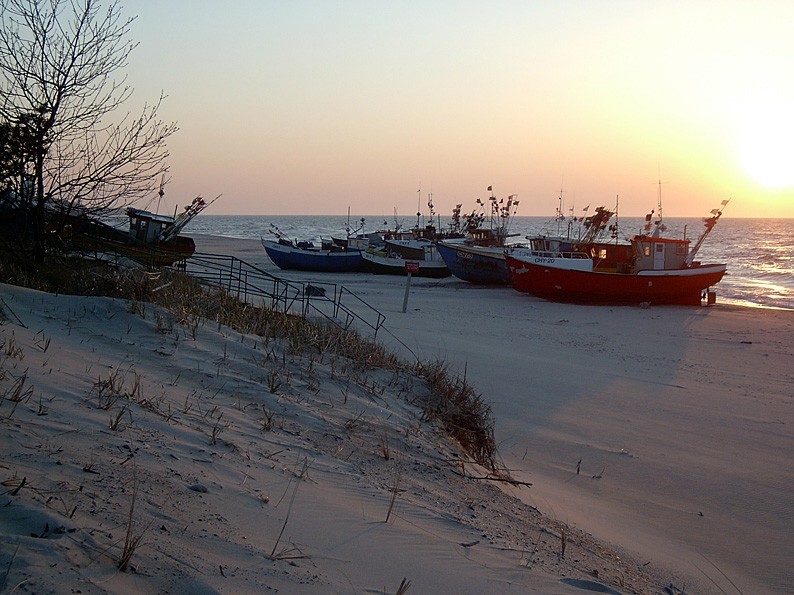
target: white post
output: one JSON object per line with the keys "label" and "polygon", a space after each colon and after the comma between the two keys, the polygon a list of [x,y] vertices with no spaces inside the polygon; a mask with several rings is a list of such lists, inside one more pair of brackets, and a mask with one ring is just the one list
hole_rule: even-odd
{"label": "white post", "polygon": [[407,273],[407,279],[405,289],[403,305],[402,309],[402,313],[406,313],[409,293],[411,283],[411,279],[412,275],[410,269]]}

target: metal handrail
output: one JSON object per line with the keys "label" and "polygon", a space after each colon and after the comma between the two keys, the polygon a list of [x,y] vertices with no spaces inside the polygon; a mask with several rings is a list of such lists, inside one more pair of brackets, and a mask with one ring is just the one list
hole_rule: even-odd
{"label": "metal handrail", "polygon": [[[584,259],[589,259],[592,257],[585,252],[577,251],[543,251],[539,250],[523,249],[525,251],[517,251],[519,258],[528,256],[546,258]],[[504,251],[509,254],[509,250]]]}
{"label": "metal handrail", "polygon": [[287,313],[297,314],[303,317],[318,316],[347,330],[356,321],[371,329],[376,337],[386,318],[383,314],[344,286],[333,283],[290,281],[276,276],[234,256],[206,253],[194,253],[190,258],[177,264],[173,268],[189,274],[203,283],[220,287],[244,301],[259,299],[270,308]]}

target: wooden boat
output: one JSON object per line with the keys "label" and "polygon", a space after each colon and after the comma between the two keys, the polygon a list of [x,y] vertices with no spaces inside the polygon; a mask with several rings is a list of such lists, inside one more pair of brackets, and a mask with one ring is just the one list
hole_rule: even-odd
{"label": "wooden boat", "polygon": [[705,239],[716,224],[727,201],[723,201],[721,208],[712,210],[712,217],[704,219],[705,229],[690,251],[690,240],[661,238],[658,234],[634,236],[628,244],[612,244],[594,243],[577,252],[559,253],[523,253],[516,251],[505,255],[512,286],[519,291],[549,300],[581,303],[702,305],[704,297],[713,304],[716,293],[709,290],[723,278],[727,268],[725,264],[702,264],[694,260]]}
{"label": "wooden boat", "polygon": [[[78,216],[70,216],[68,220],[72,235],[71,241],[74,249],[82,251],[87,250],[117,254],[149,266],[172,266],[192,256],[195,251],[195,241],[191,238],[179,234],[189,222],[221,196],[207,202],[199,195],[179,213],[172,216],[161,214],[138,208],[128,207],[126,213],[129,219],[129,231],[125,232],[95,219]],[[160,195],[161,199],[164,193],[161,186]]]}
{"label": "wooden boat", "polygon": [[406,275],[410,267],[413,276],[435,278],[444,278],[452,275],[438,253],[436,246],[433,242],[427,239],[413,239],[410,235],[401,238],[399,234],[392,234],[391,239],[385,239],[382,248],[372,248],[361,254],[364,260],[364,270],[376,274]]}
{"label": "wooden boat", "polygon": [[130,221],[129,235],[118,250],[133,259],[160,266],[170,266],[193,255],[195,251],[195,243],[192,238],[179,235],[179,233],[206,205],[201,197],[197,197],[183,212],[174,217],[157,214],[141,209],[129,207],[126,211]]}
{"label": "wooden boat", "polygon": [[448,240],[437,242],[437,249],[446,266],[455,277],[474,284],[499,285],[509,284],[509,276],[504,256],[505,250],[503,246],[481,246],[474,244],[468,244],[461,240]]}
{"label": "wooden boat", "polygon": [[269,240],[262,238],[261,242],[270,259],[282,270],[297,270],[319,272],[350,272],[361,271],[363,267],[362,251],[358,249],[344,249],[334,246],[315,247],[309,242],[294,242],[281,238],[276,241]]}
{"label": "wooden boat", "polygon": [[361,252],[363,260],[363,270],[376,274],[407,275],[410,266],[413,277],[438,278],[445,278],[451,276],[451,272],[441,259],[421,260],[407,259],[395,256],[387,256],[382,253],[368,252]]}
{"label": "wooden boat", "polygon": [[413,260],[426,260],[430,252],[434,250],[433,242],[429,240],[408,238],[407,239],[393,238],[386,238],[384,241],[383,249],[388,255]]}
{"label": "wooden boat", "polygon": [[481,199],[477,199],[480,210],[464,216],[462,225],[458,222],[461,205],[458,205],[453,215],[456,229],[465,230],[465,236],[437,241],[438,253],[453,275],[470,283],[504,285],[510,282],[504,259],[504,251],[507,239],[510,237],[509,228],[519,203],[515,195],[510,195],[505,203],[504,199],[499,200],[493,193],[491,185],[487,188],[491,194],[488,200],[490,204],[490,214],[485,214],[485,204]]}

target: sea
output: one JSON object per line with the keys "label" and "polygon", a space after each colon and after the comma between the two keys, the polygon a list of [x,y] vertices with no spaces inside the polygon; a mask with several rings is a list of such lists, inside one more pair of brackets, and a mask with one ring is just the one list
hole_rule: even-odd
{"label": "sea", "polygon": [[[794,219],[729,218],[722,216],[699,251],[697,259],[704,263],[726,263],[729,271],[717,287],[718,302],[750,307],[794,310],[794,243],[791,238]],[[184,234],[205,234],[244,239],[274,238],[276,229],[291,239],[318,241],[322,238],[345,237],[348,232],[372,232],[383,229],[410,228],[427,223],[422,217],[399,217],[386,220],[381,216],[366,216],[353,219],[337,216],[277,216],[201,215],[190,223]],[[509,222],[510,241],[520,242],[526,235],[566,235],[570,224],[572,233],[576,234],[578,223],[562,222],[546,217],[516,216]],[[697,239],[705,227],[702,218],[664,218],[664,237]],[[624,240],[643,230],[645,218],[618,218],[617,241]],[[432,221],[438,229],[448,229],[450,218],[438,217]]]}

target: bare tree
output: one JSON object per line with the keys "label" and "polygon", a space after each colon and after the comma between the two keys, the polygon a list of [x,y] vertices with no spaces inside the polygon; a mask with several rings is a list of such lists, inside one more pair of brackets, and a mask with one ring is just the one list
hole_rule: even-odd
{"label": "bare tree", "polygon": [[122,73],[130,53],[138,45],[128,39],[134,18],[124,18],[119,1],[111,0],[105,9],[98,0],[3,0],[0,9],[0,122],[24,141],[26,154],[9,161],[20,167],[3,182],[13,188],[15,198],[33,213],[36,257],[43,257],[45,245],[45,223],[53,221],[50,213],[71,214],[77,211],[99,217],[111,208],[129,204],[153,192],[160,178],[168,170],[166,141],[177,129],[176,123],[164,123],[156,116],[164,96],[135,115],[123,108],[133,92]]}

